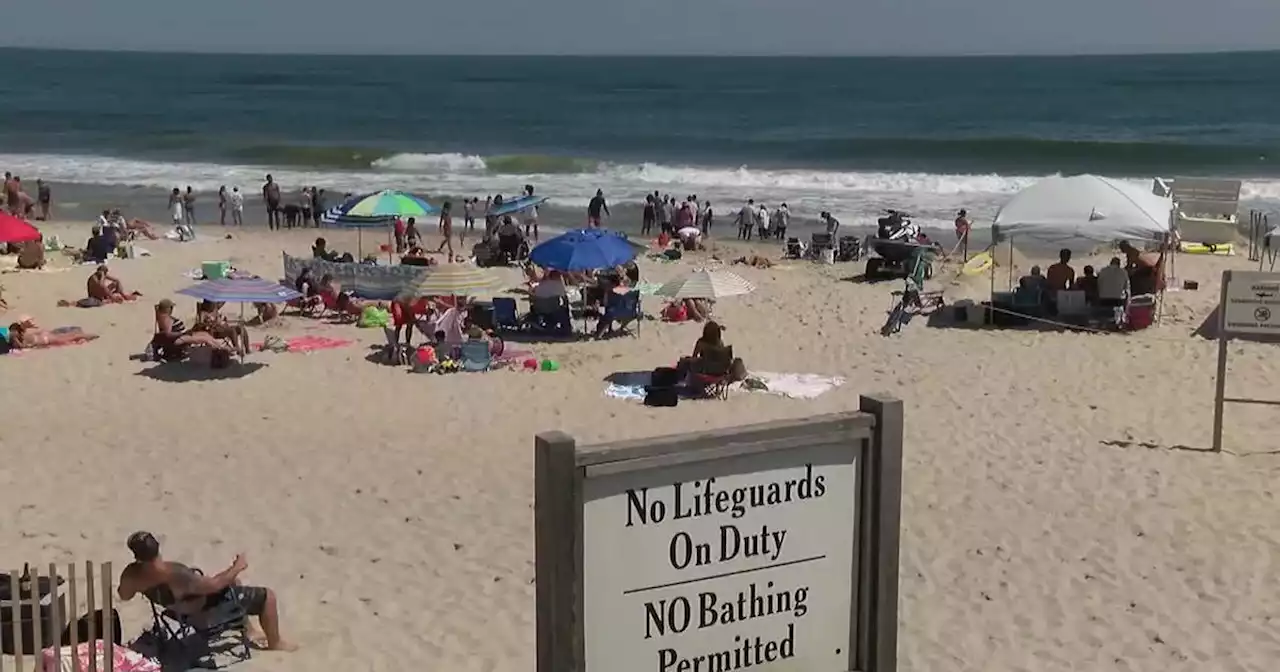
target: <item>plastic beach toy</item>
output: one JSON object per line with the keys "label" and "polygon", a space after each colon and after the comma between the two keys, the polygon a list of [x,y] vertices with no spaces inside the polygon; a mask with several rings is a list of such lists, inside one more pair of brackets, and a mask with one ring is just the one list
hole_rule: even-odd
{"label": "plastic beach toy", "polygon": [[560,369],[558,362],[550,359],[544,359],[541,363],[541,370],[545,372],[556,371]]}

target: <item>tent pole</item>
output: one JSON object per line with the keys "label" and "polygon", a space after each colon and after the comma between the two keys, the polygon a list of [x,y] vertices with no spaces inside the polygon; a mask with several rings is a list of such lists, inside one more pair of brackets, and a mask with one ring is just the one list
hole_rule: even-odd
{"label": "tent pole", "polygon": [[1009,257],[1008,284],[1006,290],[1013,287],[1013,266],[1012,262],[1013,246],[1013,241],[1012,236],[1010,236],[1009,243]]}

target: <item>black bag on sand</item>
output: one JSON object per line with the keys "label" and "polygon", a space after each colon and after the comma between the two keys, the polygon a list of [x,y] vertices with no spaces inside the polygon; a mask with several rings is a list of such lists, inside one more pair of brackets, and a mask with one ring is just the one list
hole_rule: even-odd
{"label": "black bag on sand", "polygon": [[678,385],[680,381],[680,373],[673,367],[658,367],[652,371],[650,384],[646,388],[645,405],[655,407],[673,407],[678,405]]}

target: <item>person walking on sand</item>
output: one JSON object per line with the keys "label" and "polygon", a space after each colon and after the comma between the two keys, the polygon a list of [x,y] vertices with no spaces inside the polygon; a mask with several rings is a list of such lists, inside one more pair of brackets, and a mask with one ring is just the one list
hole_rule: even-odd
{"label": "person walking on sand", "polygon": [[268,224],[269,229],[276,230],[280,230],[280,189],[278,184],[274,182],[272,175],[267,174],[262,189],[262,193],[264,204],[266,208]]}
{"label": "person walking on sand", "polygon": [[193,227],[196,223],[196,218],[194,210],[196,197],[192,187],[188,185],[185,193],[182,198],[183,207],[184,223]]}
{"label": "person walking on sand", "polygon": [[451,203],[446,200],[442,205],[439,222],[439,226],[443,239],[436,251],[438,253],[446,249],[448,250],[448,259],[451,263],[454,259],[454,251],[452,245],[452,230]]}
{"label": "person walking on sand", "polygon": [[588,226],[591,228],[600,228],[602,225],[602,212],[604,216],[611,216],[606,200],[601,189],[597,189],[595,196],[590,201],[588,207]]}
{"label": "person walking on sand", "polygon": [[49,185],[41,179],[37,179],[37,195],[40,212],[39,221],[49,221],[51,210],[51,191]]}
{"label": "person walking on sand", "polygon": [[219,222],[221,226],[225,227],[228,207],[228,193],[225,185],[220,185],[218,194]]}
{"label": "person walking on sand", "polygon": [[237,186],[234,186],[230,196],[230,207],[232,214],[233,225],[239,227],[243,225],[244,197]]}

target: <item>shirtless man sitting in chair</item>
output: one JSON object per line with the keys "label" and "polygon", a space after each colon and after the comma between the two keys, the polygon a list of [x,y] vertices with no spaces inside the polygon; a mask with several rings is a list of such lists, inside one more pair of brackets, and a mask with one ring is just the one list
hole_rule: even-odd
{"label": "shirtless man sitting in chair", "polygon": [[250,616],[256,616],[265,634],[265,642],[261,641],[261,634],[251,629],[248,634],[255,642],[269,650],[292,651],[298,647],[280,637],[277,596],[270,588],[245,586],[239,583],[238,576],[248,568],[244,555],[237,555],[229,568],[213,576],[207,576],[181,563],[166,561],[161,557],[159,543],[151,533],[139,531],[130,536],[126,544],[136,559],[122,571],[117,592],[121,600],[128,601],[138,594],[142,594],[155,602],[184,615],[194,615],[218,603],[228,591],[233,592]]}

